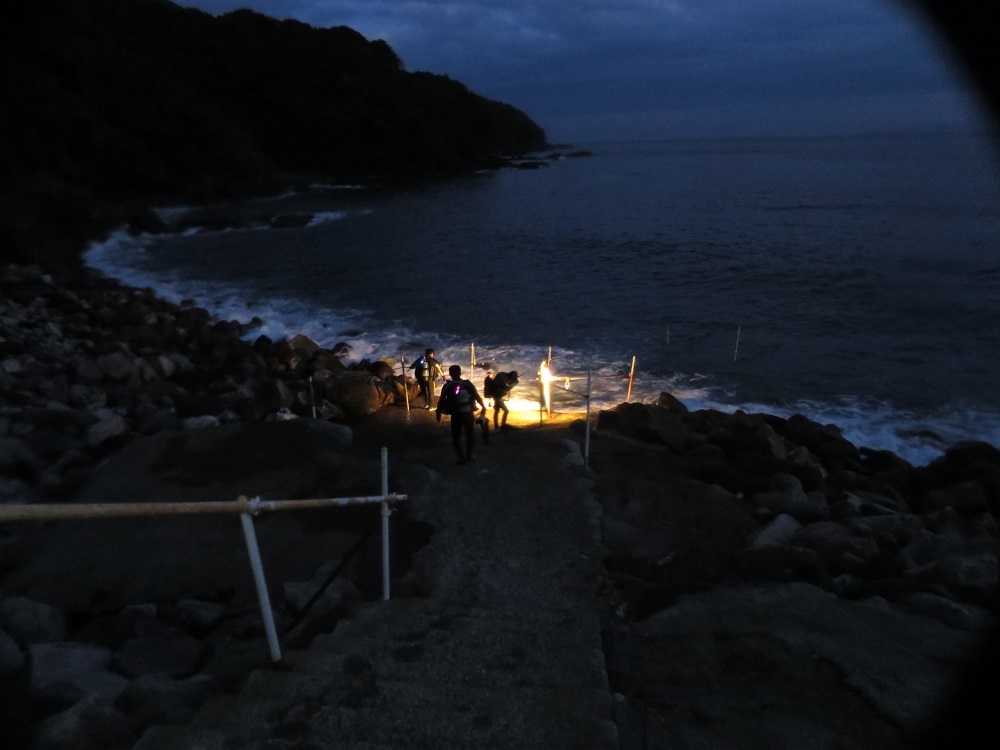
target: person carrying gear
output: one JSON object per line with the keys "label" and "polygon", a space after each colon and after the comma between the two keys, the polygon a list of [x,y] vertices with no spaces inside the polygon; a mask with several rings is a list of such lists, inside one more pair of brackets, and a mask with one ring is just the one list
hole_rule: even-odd
{"label": "person carrying gear", "polygon": [[[462,379],[460,365],[452,365],[449,369],[450,379],[442,388],[436,411],[436,418],[439,423],[443,414],[451,416],[452,441],[460,466],[474,460],[475,432],[475,406],[477,402],[481,408],[480,418],[486,416],[486,407],[474,384],[468,380]],[[463,453],[462,438],[463,430],[465,434],[465,449]]]}
{"label": "person carrying gear", "polygon": [[[518,383],[518,371],[498,372],[492,381],[493,413],[494,429],[506,429],[506,423],[509,414],[509,410],[504,400]],[[502,410],[502,419],[498,416]]]}
{"label": "person carrying gear", "polygon": [[427,348],[424,355],[415,360],[408,369],[413,369],[418,386],[420,395],[424,397],[426,410],[431,409],[431,402],[434,395],[434,384],[438,378],[443,378],[442,365],[435,359],[433,348]]}

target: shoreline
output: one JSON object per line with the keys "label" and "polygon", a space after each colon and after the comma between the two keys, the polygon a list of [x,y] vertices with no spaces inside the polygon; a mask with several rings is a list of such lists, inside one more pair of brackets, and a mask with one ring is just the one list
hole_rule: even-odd
{"label": "shoreline", "polygon": [[[857,678],[898,687],[873,692],[863,713],[886,738],[917,729],[958,668],[965,650],[999,621],[1000,451],[981,442],[957,446],[931,465],[916,468],[889,452],[853,446],[835,427],[798,417],[693,410],[665,393],[657,404],[625,404],[595,413],[590,472],[583,472],[581,413],[564,411],[539,427],[534,413],[512,413],[513,430],[493,435],[472,466],[455,466],[449,427],[425,410],[381,402],[405,394],[376,363],[353,369],[303,336],[284,342],[245,342],[240,324],[213,320],[205,309],[173,305],[90,271],[67,281],[28,268],[3,270],[3,442],[4,502],[231,499],[239,494],[268,497],[354,496],[378,493],[380,448],[390,451],[390,489],[412,495],[414,504],[394,514],[395,595],[433,607],[442,576],[463,576],[462,546],[434,544],[436,538],[461,540],[468,510],[488,504],[504,520],[517,499],[522,526],[511,529],[541,549],[565,521],[538,498],[585,512],[597,551],[586,558],[601,584],[590,593],[600,616],[608,681],[629,710],[615,719],[620,732],[635,731],[633,713],[647,717],[644,731],[667,737],[679,720],[662,707],[671,694],[706,695],[687,676],[715,673],[724,701],[749,672],[782,715],[795,716],[803,692],[814,691],[820,726],[830,710],[823,692],[845,689],[813,671],[816,660],[798,652],[803,633],[823,632],[831,620],[843,631],[820,646],[826,658]],[[208,696],[235,693],[267,654],[235,524],[115,524],[92,523],[0,528],[0,569],[8,596],[0,601],[0,637],[15,668],[0,677],[15,696],[2,709],[31,716],[43,734],[99,702],[102,726],[119,726],[131,738],[151,724],[188,723]],[[338,518],[261,519],[259,531],[286,638],[302,650],[378,597],[377,535],[365,543],[318,610],[296,625],[305,591],[313,591],[377,520],[361,511]],[[97,642],[102,661],[61,690],[40,688],[65,664],[55,654],[93,653]],[[803,681],[793,697],[775,694],[774,663]],[[791,612],[770,627],[781,648],[756,643],[760,621]],[[885,650],[913,642],[926,651],[884,661]],[[734,641],[726,636],[741,611],[753,627]],[[731,641],[724,665],[697,660]],[[174,653],[168,663],[139,661],[136,653]],[[903,685],[921,686],[903,706],[894,698]],[[481,537],[487,559],[494,530],[485,518]],[[446,491],[458,515],[442,515],[441,493]],[[677,634],[694,645],[683,659],[676,652]],[[163,696],[156,704],[130,702],[152,690]],[[686,731],[713,732],[712,726],[680,720]],[[503,563],[518,571],[523,562],[514,556]],[[895,716],[890,727],[871,716]],[[84,722],[76,732],[98,731]]]}
{"label": "shoreline", "polygon": [[[643,372],[651,386],[640,395],[640,400],[655,401],[660,390],[668,390],[684,399],[674,388],[685,387],[690,395],[689,404],[734,411],[740,408],[787,417],[798,411],[820,422],[837,424],[855,444],[891,450],[915,464],[925,465],[942,454],[947,446],[966,439],[984,440],[998,446],[993,409],[987,407],[961,408],[961,404],[938,402],[921,391],[903,405],[895,406],[890,385],[889,397],[880,401],[856,395],[838,395],[836,377],[824,378],[818,391],[828,400],[780,400],[794,395],[815,392],[808,387],[788,386],[792,391],[762,389],[753,364],[729,373],[713,369],[711,379],[694,380],[683,374],[702,370],[688,368],[681,362],[671,365],[662,355],[669,354],[669,349],[661,349],[646,363],[651,371],[658,366],[657,374]],[[300,331],[327,347],[334,342],[321,340],[331,331],[370,331],[370,337],[358,339],[359,357],[387,354],[414,354],[413,343],[423,341],[448,346],[453,361],[463,363],[457,337],[398,328],[371,317],[342,319],[333,308],[309,303],[311,315],[299,315],[301,306],[289,305],[281,297],[269,306],[266,292],[263,299],[252,298],[256,291],[214,283],[202,289],[188,284],[177,295],[189,292],[222,317],[243,320],[259,314],[270,327],[266,331],[275,338]],[[532,344],[501,344],[501,350],[517,349],[516,369],[534,372]],[[727,384],[741,384],[765,398],[759,403],[745,404],[735,397],[746,395],[742,385],[735,393],[726,395]],[[849,378],[842,386],[853,394],[886,391],[879,382],[873,382],[871,392]],[[572,360],[561,363],[571,374],[586,366],[574,352],[566,353]],[[599,364],[605,374],[620,363],[613,357]],[[624,389],[608,382],[607,389],[624,399]],[[130,283],[142,285],[156,280],[144,281],[141,274],[133,277]],[[242,306],[236,301],[247,297],[258,300],[252,305]],[[316,323],[312,329],[304,330],[315,321],[329,321],[329,329]],[[602,406],[609,408],[619,403],[609,397]],[[531,340],[512,335],[503,342]],[[824,374],[836,372],[836,368],[825,368]],[[221,306],[212,307],[215,300],[222,300]],[[672,366],[684,372],[670,372]],[[521,356],[522,350],[532,356]],[[643,364],[640,351],[640,372]]]}

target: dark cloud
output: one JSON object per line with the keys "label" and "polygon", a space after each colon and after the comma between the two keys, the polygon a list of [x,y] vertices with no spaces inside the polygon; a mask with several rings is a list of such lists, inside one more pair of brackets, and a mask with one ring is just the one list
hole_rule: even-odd
{"label": "dark cloud", "polygon": [[348,25],[371,39],[386,39],[409,69],[448,74],[481,94],[520,106],[547,129],[551,139],[576,141],[740,135],[804,135],[878,130],[976,126],[980,123],[962,79],[941,54],[932,33],[894,0],[517,0],[502,2],[425,0],[185,0],[180,3],[218,14],[244,6],[280,18],[296,18],[316,26]]}

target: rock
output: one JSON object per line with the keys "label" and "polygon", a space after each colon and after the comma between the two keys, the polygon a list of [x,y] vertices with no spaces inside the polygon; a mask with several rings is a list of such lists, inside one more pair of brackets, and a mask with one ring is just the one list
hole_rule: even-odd
{"label": "rock", "polygon": [[749,476],[760,476],[772,474],[787,457],[787,452],[781,438],[772,426],[760,415],[751,415],[738,411],[709,432],[707,438],[709,442],[722,448],[728,460],[739,470]]}
{"label": "rock", "polygon": [[797,477],[805,488],[814,489],[821,487],[827,476],[826,470],[818,459],[804,446],[798,446],[791,450],[787,451],[784,464],[782,470]]}
{"label": "rock", "polygon": [[346,414],[343,408],[324,399],[317,405],[317,418],[326,421],[332,421],[337,422],[342,421],[346,418]]}
{"label": "rock", "polygon": [[15,640],[3,630],[0,628],[0,678],[3,678],[19,671],[25,665],[25,654],[20,648]]}
{"label": "rock", "polygon": [[136,739],[122,716],[103,700],[91,697],[85,699],[68,709],[47,719],[41,726],[35,739],[35,750],[124,750],[132,746]]}
{"label": "rock", "polygon": [[947,507],[951,507],[960,514],[966,516],[973,516],[987,511],[989,506],[986,494],[981,482],[977,480],[971,480],[939,489],[933,489],[926,492],[921,503],[922,511],[932,511]]}
{"label": "rock", "polygon": [[624,435],[648,442],[665,445],[677,451],[683,450],[686,444],[690,429],[681,419],[679,415],[660,407],[634,403],[623,403],[614,408],[614,418],[599,416],[598,429],[612,429]]}
{"label": "rock", "polygon": [[989,552],[979,552],[968,554],[952,554],[921,567],[907,569],[906,574],[924,581],[939,583],[959,592],[976,595],[985,599],[995,594],[1000,578],[1000,567],[996,553]]}
{"label": "rock", "polygon": [[62,641],[66,633],[66,621],[64,615],[57,609],[45,603],[35,601],[22,597],[11,597],[0,602],[0,626],[16,641],[23,646],[32,644]]}
{"label": "rock", "polygon": [[394,376],[394,369],[391,362],[384,360],[379,360],[367,366],[366,370],[373,375],[376,379],[384,381],[393,376]]}
{"label": "rock", "polygon": [[146,415],[139,423],[138,432],[143,435],[149,435],[168,430],[174,430],[180,428],[181,423],[176,413],[173,409],[155,409]]}
{"label": "rock", "polygon": [[894,513],[891,514],[868,516],[847,520],[846,525],[856,533],[866,536],[888,536],[892,541],[901,548],[923,529],[920,518],[912,514]]}
{"label": "rock", "polygon": [[822,493],[805,493],[797,476],[779,473],[772,476],[770,490],[753,495],[753,502],[761,509],[765,510],[768,515],[787,514],[804,523],[809,523],[829,519],[830,510]]}
{"label": "rock", "polygon": [[327,371],[328,373],[344,371],[346,368],[342,360],[343,354],[321,349],[312,356],[312,366],[314,370],[314,375],[321,371]]}
{"label": "rock", "polygon": [[782,513],[773,519],[770,523],[755,534],[749,546],[755,548],[778,546],[789,546],[797,533],[802,528],[802,524],[789,514]]}
{"label": "rock", "polygon": [[860,464],[861,457],[858,448],[842,437],[840,429],[833,425],[821,425],[799,414],[795,414],[788,418],[782,428],[783,436],[795,444],[804,446],[823,463],[828,471],[831,467],[842,468],[845,464],[844,459],[848,459],[847,464],[851,465]]}
{"label": "rock", "polygon": [[368,416],[375,413],[381,408],[382,400],[373,378],[369,373],[352,371],[345,371],[340,373],[336,373],[323,384],[324,396],[329,401],[342,407],[348,416],[353,417]]}
{"label": "rock", "polygon": [[86,433],[86,441],[89,446],[93,448],[99,446],[109,439],[130,433],[130,428],[126,420],[120,415],[114,414],[103,419],[89,428]]}
{"label": "rock", "polygon": [[173,680],[161,674],[150,674],[138,677],[125,688],[115,702],[115,707],[127,716],[129,723],[134,730],[140,733],[153,724],[181,724],[189,722],[193,717],[198,707],[209,694],[211,678],[202,674],[182,680]]}
{"label": "rock", "polygon": [[672,414],[687,414],[689,410],[684,404],[671,394],[667,392],[661,392],[656,402],[656,406],[663,409]]}
{"label": "rock", "polygon": [[188,417],[180,420],[180,425],[183,430],[199,430],[214,427],[218,427],[221,423],[219,417],[212,415],[202,415],[198,416]]}
{"label": "rock", "polygon": [[[914,616],[882,603],[846,601],[809,584],[791,583],[719,588],[687,596],[641,623],[630,623],[628,632],[607,633],[610,678],[628,695],[640,686],[647,703],[647,728],[667,747],[899,747],[895,727],[920,727],[948,693],[963,663],[980,643],[977,635],[951,629],[929,619]],[[873,711],[886,722],[830,725],[830,706],[836,701],[840,715],[868,716]],[[740,685],[741,700],[732,700],[733,684]],[[712,716],[706,724],[681,717]],[[745,737],[753,735],[755,744],[748,745]]]}
{"label": "rock", "polygon": [[298,334],[291,339],[288,344],[292,349],[303,352],[308,355],[316,353],[321,347],[307,336],[303,334]]}
{"label": "rock", "polygon": [[37,643],[30,646],[29,651],[31,661],[30,672],[30,687],[33,693],[38,693],[54,684],[64,682],[79,686],[84,677],[100,673],[106,673],[111,661],[111,653],[109,649],[98,645],[67,642],[58,643]]}
{"label": "rock", "polygon": [[154,673],[162,673],[174,678],[188,677],[198,668],[205,651],[204,644],[179,630],[152,634],[135,638],[129,641],[114,655],[113,664],[117,670],[130,677],[134,677]]}
{"label": "rock", "polygon": [[96,358],[96,364],[100,369],[104,377],[110,380],[120,382],[129,381],[132,377],[136,375],[137,370],[135,361],[131,358],[120,352],[114,352],[114,353]]}
{"label": "rock", "polygon": [[818,522],[804,525],[793,539],[794,544],[815,550],[820,556],[826,566],[832,573],[843,572],[855,572],[857,568],[855,561],[866,561],[876,556],[879,551],[874,540],[866,536],[860,536],[850,529],[838,523],[832,522]]}
{"label": "rock", "polygon": [[825,586],[830,577],[829,573],[818,553],[813,550],[800,547],[771,545],[758,545],[739,550],[734,555],[734,559],[744,576],[752,580],[761,581],[807,582]]}
{"label": "rock", "polygon": [[36,474],[44,468],[45,464],[27,445],[24,441],[16,438],[0,436],[0,472],[5,473],[31,475]]}
{"label": "rock", "polygon": [[987,609],[972,605],[958,603],[940,596],[924,592],[918,592],[908,595],[898,600],[898,604],[910,610],[933,618],[950,627],[961,630],[974,631],[984,631],[996,625],[996,619]]}
{"label": "rock", "polygon": [[171,613],[171,619],[186,631],[196,635],[204,634],[220,622],[226,614],[226,607],[219,603],[193,599],[182,599],[177,602]]}

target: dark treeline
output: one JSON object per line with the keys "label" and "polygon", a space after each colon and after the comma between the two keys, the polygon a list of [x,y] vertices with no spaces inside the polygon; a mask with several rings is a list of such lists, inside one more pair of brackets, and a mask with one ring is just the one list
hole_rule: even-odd
{"label": "dark treeline", "polygon": [[0,259],[20,261],[72,257],[81,242],[120,213],[156,201],[179,200],[201,201],[248,194],[311,178],[356,179],[415,176],[497,166],[505,156],[540,149],[547,143],[542,129],[518,109],[475,94],[447,76],[410,72],[384,41],[369,41],[347,26],[320,30],[296,21],[279,21],[244,9],[218,17],[160,0],[31,0],[0,13]]}

